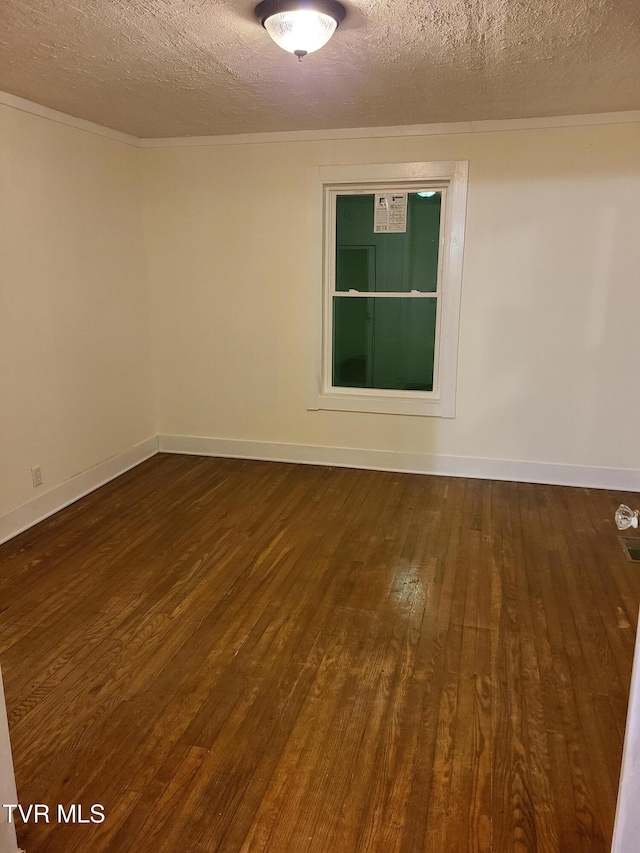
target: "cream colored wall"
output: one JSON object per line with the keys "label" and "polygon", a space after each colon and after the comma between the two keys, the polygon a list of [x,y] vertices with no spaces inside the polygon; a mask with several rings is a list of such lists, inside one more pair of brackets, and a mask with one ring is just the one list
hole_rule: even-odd
{"label": "cream colored wall", "polygon": [[[154,293],[154,357],[160,433],[635,469],[640,468],[638,433],[638,279],[640,267],[640,124],[416,137],[152,149],[144,152],[147,203],[146,233],[150,278]],[[315,258],[319,221],[315,204],[318,165],[469,159],[470,175],[461,321],[457,417],[453,420],[402,416],[306,411],[309,282],[318,280]]]}
{"label": "cream colored wall", "polygon": [[[149,308],[141,220],[139,151],[133,147],[8,107],[0,107],[0,516],[42,495],[75,475],[155,434],[149,339]],[[40,464],[44,485],[33,489],[30,468]]]}
{"label": "cream colored wall", "polygon": [[[640,124],[436,136],[142,149],[0,105],[0,516],[157,433],[219,438],[632,469],[640,468],[637,434],[638,291],[640,198]],[[309,289],[317,280],[318,165],[469,159],[470,176],[461,327],[457,416],[454,420],[306,411]],[[30,467],[41,465],[44,486],[32,488]],[[143,242],[141,199],[145,199]]]}

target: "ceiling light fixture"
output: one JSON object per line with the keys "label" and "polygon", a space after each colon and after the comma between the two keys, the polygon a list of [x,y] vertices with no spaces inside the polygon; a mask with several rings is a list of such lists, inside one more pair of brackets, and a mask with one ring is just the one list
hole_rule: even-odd
{"label": "ceiling light fixture", "polygon": [[296,55],[300,61],[306,55],[317,50],[326,44],[345,17],[346,13],[344,6],[336,0],[262,0],[255,9],[256,16],[276,44],[285,50]]}

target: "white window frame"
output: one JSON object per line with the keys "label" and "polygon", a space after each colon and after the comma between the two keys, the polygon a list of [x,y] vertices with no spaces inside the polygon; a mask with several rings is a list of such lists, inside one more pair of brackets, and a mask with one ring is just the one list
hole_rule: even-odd
{"label": "white window frame", "polygon": [[[323,276],[314,276],[311,298],[311,362],[308,409],[432,416],[455,418],[458,341],[468,177],[468,161],[438,161],[394,164],[320,167],[318,200],[322,218],[321,251],[315,254]],[[438,285],[436,294],[438,302],[433,392],[333,386],[332,381],[332,302],[335,279],[335,198],[341,194],[370,194],[384,191],[415,192],[422,189],[432,189],[442,192],[443,203],[440,235]]]}

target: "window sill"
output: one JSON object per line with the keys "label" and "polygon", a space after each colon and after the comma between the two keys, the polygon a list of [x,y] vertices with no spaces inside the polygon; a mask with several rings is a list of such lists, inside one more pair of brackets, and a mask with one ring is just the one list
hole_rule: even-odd
{"label": "window sill", "polygon": [[430,394],[403,394],[398,392],[391,394],[352,393],[349,389],[346,393],[336,390],[322,392],[316,395],[308,406],[308,410],[322,410],[405,415],[451,418],[455,417],[455,401],[447,401]]}

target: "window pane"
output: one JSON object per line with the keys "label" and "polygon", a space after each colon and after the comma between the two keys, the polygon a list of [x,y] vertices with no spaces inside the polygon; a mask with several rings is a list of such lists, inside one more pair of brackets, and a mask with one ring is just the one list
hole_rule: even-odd
{"label": "window pane", "polygon": [[437,298],[364,298],[334,296],[334,324],[333,347],[333,386],[422,391],[433,391],[433,378]]}
{"label": "window pane", "polygon": [[362,292],[375,291],[375,246],[357,246],[338,246],[336,252],[336,280],[341,286],[335,289],[346,291],[352,288]]}
{"label": "window pane", "polygon": [[442,196],[439,191],[428,197],[423,197],[415,193],[408,193],[406,233],[374,234],[374,194],[358,195],[339,195],[336,199],[336,291],[343,292],[354,289],[364,292],[408,292],[412,290],[434,293],[437,289],[438,255]]}

